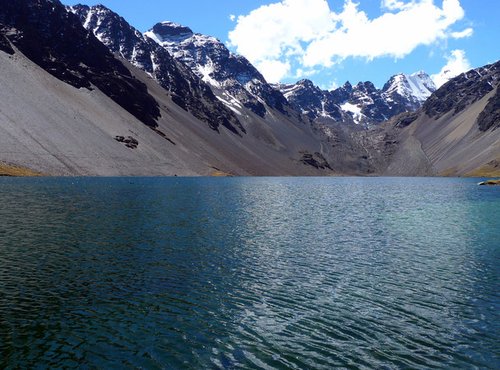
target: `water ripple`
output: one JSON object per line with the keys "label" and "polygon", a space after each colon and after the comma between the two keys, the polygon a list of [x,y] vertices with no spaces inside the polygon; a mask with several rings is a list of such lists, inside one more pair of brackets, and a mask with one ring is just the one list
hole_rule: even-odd
{"label": "water ripple", "polygon": [[500,368],[500,293],[499,277],[500,219],[494,216],[500,207],[499,188],[478,188],[473,180],[445,179],[0,179],[0,335],[0,368],[200,368],[329,369],[333,367],[366,369],[425,368]]}

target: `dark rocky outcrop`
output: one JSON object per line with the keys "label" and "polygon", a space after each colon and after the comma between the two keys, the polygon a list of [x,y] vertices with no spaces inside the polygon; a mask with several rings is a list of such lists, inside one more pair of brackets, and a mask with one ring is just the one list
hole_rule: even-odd
{"label": "dark rocky outcrop", "polygon": [[406,113],[402,113],[401,115],[394,117],[393,122],[394,127],[403,128],[408,126],[416,120],[419,116],[419,112],[408,112]]}
{"label": "dark rocky outcrop", "polygon": [[135,149],[137,148],[139,144],[138,140],[131,136],[126,136],[128,137],[122,136],[115,136],[115,140],[121,143],[125,144],[125,146],[131,149]]}
{"label": "dark rocky outcrop", "polygon": [[77,17],[66,11],[65,7],[57,0],[0,0],[0,24],[2,34],[17,48],[26,56],[41,67],[59,79],[77,88],[85,88],[90,89],[95,86],[121,106],[147,125],[155,126],[160,113],[157,102],[148,93],[146,86],[132,77],[128,69],[111,54],[108,49],[86,30],[82,27]]}
{"label": "dark rocky outcrop", "polygon": [[0,51],[2,51],[10,55],[13,55],[15,52],[10,43],[10,42],[4,34],[7,31],[3,30],[0,30]]}
{"label": "dark rocky outcrop", "polygon": [[479,116],[477,122],[478,126],[481,131],[487,131],[491,129],[494,130],[500,128],[500,91],[497,87],[497,92],[489,101],[487,105],[483,111]]}
{"label": "dark rocky outcrop", "polygon": [[330,165],[322,154],[318,152],[312,153],[305,151],[304,151],[300,153],[301,157],[300,162],[306,165],[311,166],[317,169],[327,170],[326,169],[332,170],[331,166]]}

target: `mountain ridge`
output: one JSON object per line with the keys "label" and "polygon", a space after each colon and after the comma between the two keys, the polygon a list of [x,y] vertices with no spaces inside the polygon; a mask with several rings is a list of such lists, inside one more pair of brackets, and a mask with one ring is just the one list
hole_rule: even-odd
{"label": "mountain ridge", "polygon": [[224,44],[214,37],[192,32],[191,28],[171,22],[165,21],[155,25],[148,31],[143,34],[154,40],[168,51],[172,56],[186,65],[200,78],[211,86],[216,94],[222,102],[232,109],[240,113],[236,101],[262,118],[266,115],[266,105],[282,113],[286,113],[287,100],[277,91],[270,86],[259,71],[244,57],[232,53]]}
{"label": "mountain ridge", "polygon": [[281,91],[290,103],[313,120],[327,118],[337,122],[344,121],[359,124],[379,124],[401,113],[414,111],[421,107],[422,103],[437,89],[428,74],[421,71],[416,73],[408,75],[400,73],[393,76],[385,83],[382,89],[377,89],[371,81],[361,82],[354,86],[348,81],[342,86],[330,91],[320,89],[310,80],[301,80],[294,84],[277,84],[273,86]]}
{"label": "mountain ridge", "polygon": [[113,52],[119,55],[147,73],[158,81],[160,85],[170,92],[173,101],[182,108],[192,113],[196,117],[207,123],[212,129],[217,130],[220,123],[236,134],[239,134],[238,130],[244,133],[243,128],[234,114],[223,106],[216,98],[210,88],[193,76],[191,72],[181,64],[176,63],[169,53],[146,38],[121,17],[103,5],[90,6],[78,5],[66,8],[79,17],[81,22],[86,29],[90,31],[105,45]]}
{"label": "mountain ridge", "polygon": [[[19,0],[19,8],[5,0],[0,2],[0,27],[0,145],[3,149],[0,162],[8,165],[29,168],[35,173],[58,175],[207,175],[214,173],[241,175],[314,175],[469,176],[480,173],[500,174],[499,92],[500,62],[464,73],[439,88],[417,109],[432,88],[427,74],[396,75],[380,90],[368,81],[352,85],[348,83],[332,91],[323,91],[308,80],[302,80],[281,92],[274,89],[246,59],[233,54],[216,39],[193,33],[190,28],[168,22],[159,24],[165,46],[139,32],[118,15],[103,7],[88,8],[67,9],[57,0]],[[302,107],[288,101],[301,98]]]}

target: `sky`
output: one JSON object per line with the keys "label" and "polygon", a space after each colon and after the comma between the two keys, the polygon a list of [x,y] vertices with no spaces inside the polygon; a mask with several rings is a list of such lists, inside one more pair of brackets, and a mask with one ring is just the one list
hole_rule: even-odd
{"label": "sky", "polygon": [[[292,83],[306,77],[324,89],[332,89],[349,81],[354,84],[360,81],[371,81],[379,88],[393,75],[400,72],[409,74],[423,70],[429,74],[438,85],[444,83],[447,77],[497,61],[500,57],[500,23],[498,19],[500,8],[500,0],[213,0],[184,0],[180,1],[162,0],[105,0],[89,1],[79,1],[90,6],[100,3],[123,16],[128,22],[139,30],[145,32],[158,22],[167,20],[189,26],[193,31],[217,37],[233,51],[248,58],[270,82]],[[75,5],[71,1],[63,0],[66,5]]]}

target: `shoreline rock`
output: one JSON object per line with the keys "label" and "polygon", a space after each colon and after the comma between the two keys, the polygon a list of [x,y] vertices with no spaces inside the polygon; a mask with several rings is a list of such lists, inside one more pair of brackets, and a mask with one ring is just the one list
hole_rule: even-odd
{"label": "shoreline rock", "polygon": [[479,186],[496,186],[494,185],[500,186],[500,179],[496,179],[498,180],[489,180],[478,183]]}

